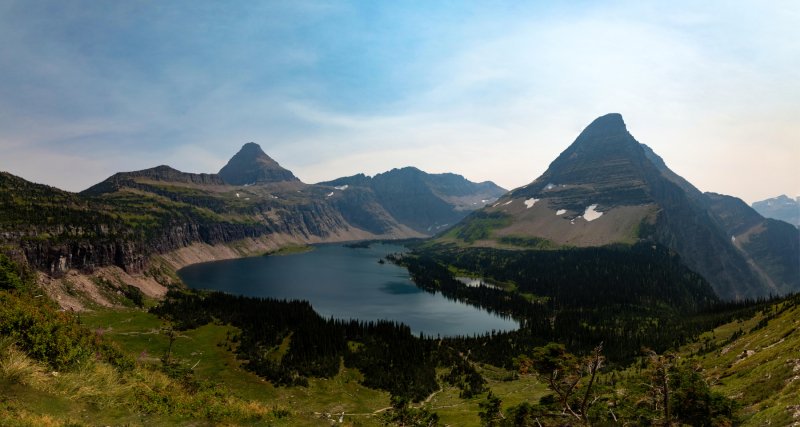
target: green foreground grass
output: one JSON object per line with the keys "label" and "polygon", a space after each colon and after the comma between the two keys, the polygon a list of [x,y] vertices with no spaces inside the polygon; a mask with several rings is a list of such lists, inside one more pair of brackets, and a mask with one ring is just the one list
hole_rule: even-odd
{"label": "green foreground grass", "polygon": [[[232,352],[232,344],[228,338],[239,332],[231,326],[210,324],[193,330],[181,332],[173,346],[173,356],[186,366],[192,366],[196,376],[224,385],[235,397],[257,401],[280,408],[291,408],[293,414],[285,419],[272,421],[274,425],[318,425],[330,417],[337,421],[341,416],[345,425],[382,425],[379,415],[390,407],[390,397],[388,393],[367,388],[359,384],[362,377],[358,371],[342,367],[340,373],[332,379],[311,379],[308,387],[276,387],[242,368]],[[139,310],[99,310],[82,317],[84,324],[101,331],[104,336],[118,342],[125,351],[138,357],[140,361],[156,362],[167,351],[168,339],[160,330],[165,325],[156,316]],[[546,388],[530,376],[510,381],[511,372],[488,365],[481,365],[480,372],[487,380],[493,393],[503,399],[504,407],[518,404],[525,400],[535,402],[546,393]],[[462,426],[479,425],[478,405],[486,394],[470,399],[461,399],[457,388],[446,386],[423,404],[439,414],[444,424]]]}
{"label": "green foreground grass", "polygon": [[[738,402],[742,407],[740,413],[742,425],[760,426],[765,425],[800,425],[800,306],[782,303],[763,311],[753,318],[726,324],[701,336],[699,342],[685,347],[681,352],[684,356],[696,358],[704,369],[714,388]],[[703,345],[714,350],[701,355],[691,356],[702,349]]]}
{"label": "green foreground grass", "polygon": [[[381,414],[390,408],[390,397],[388,393],[367,388],[359,384],[363,376],[356,370],[343,368],[338,375],[330,379],[311,379],[308,387],[276,387],[242,368],[233,351],[235,345],[230,338],[239,332],[229,325],[209,324],[193,330],[180,332],[173,344],[171,357],[183,367],[192,368],[196,380],[211,382],[244,410],[240,413],[220,418],[206,419],[176,415],[163,415],[131,411],[126,402],[130,397],[130,382],[111,372],[97,373],[98,367],[67,374],[54,374],[19,353],[1,355],[4,364],[9,365],[9,359],[22,358],[30,372],[19,374],[26,377],[0,374],[0,386],[5,392],[0,408],[7,412],[7,418],[0,417],[0,425],[243,425],[310,426],[325,425],[342,420],[342,425],[374,426],[382,425]],[[124,352],[135,358],[140,366],[133,374],[156,376],[161,383],[168,380],[155,369],[170,345],[164,331],[165,324],[156,316],[139,309],[107,309],[81,314],[81,322],[106,338],[118,343]],[[486,394],[469,399],[461,399],[457,388],[446,386],[425,401],[414,406],[425,405],[439,414],[444,425],[479,426],[478,405]],[[480,370],[487,380],[490,390],[503,399],[504,407],[526,401],[535,401],[547,392],[545,387],[532,378],[511,379],[512,372],[481,364]],[[73,393],[80,383],[93,387],[93,392]],[[146,378],[145,382],[152,383],[154,378]]]}

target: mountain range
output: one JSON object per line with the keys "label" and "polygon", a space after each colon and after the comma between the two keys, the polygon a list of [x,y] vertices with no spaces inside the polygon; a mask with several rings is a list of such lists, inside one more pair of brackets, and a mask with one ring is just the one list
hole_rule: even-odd
{"label": "mountain range", "polygon": [[[185,173],[164,165],[134,172],[121,172],[77,194],[33,183],[7,173],[0,173],[0,244],[41,271],[57,277],[71,270],[91,271],[97,267],[116,266],[131,274],[149,270],[152,255],[166,254],[200,245],[225,246],[233,251],[226,257],[250,255],[289,244],[437,236],[434,242],[464,247],[492,247],[517,250],[543,250],[637,244],[645,241],[668,248],[687,266],[704,277],[722,299],[738,299],[800,291],[800,230],[785,222],[765,217],[736,197],[702,192],[671,170],[653,150],[635,140],[619,114],[608,114],[593,121],[541,176],[530,183],[508,192],[491,182],[474,183],[457,174],[429,174],[410,166],[371,176],[360,174],[315,184],[305,184],[253,143],[246,143],[218,173]],[[214,259],[219,255],[211,255],[178,264]]]}
{"label": "mountain range", "polygon": [[730,299],[767,296],[800,290],[800,231],[785,222],[765,218],[738,198],[712,193],[704,193],[669,169],[661,158],[647,146],[639,143],[628,131],[620,114],[608,114],[593,121],[566,150],[559,155],[542,175],[531,183],[511,191],[496,202],[471,214],[460,223],[437,238],[438,242],[468,246],[526,249],[542,249],[603,246],[648,241],[667,247],[682,259],[686,265],[706,278],[720,297]]}
{"label": "mountain range", "polygon": [[114,264],[128,272],[140,272],[147,269],[150,255],[167,253],[199,243],[213,245],[237,243],[240,256],[288,244],[387,238],[426,237],[447,224],[456,222],[484,203],[491,202],[507,191],[489,182],[473,183],[455,174],[429,174],[414,168],[395,169],[372,178],[361,175],[357,177],[375,185],[360,185],[353,177],[320,184],[305,184],[271,158],[256,143],[246,143],[217,174],[182,172],[165,165],[133,172],[121,172],[77,194],[30,182],[7,173],[0,174],[0,196],[2,203],[0,225],[0,244],[22,251],[29,264],[52,275],[60,275],[71,269],[90,271],[95,268]]}

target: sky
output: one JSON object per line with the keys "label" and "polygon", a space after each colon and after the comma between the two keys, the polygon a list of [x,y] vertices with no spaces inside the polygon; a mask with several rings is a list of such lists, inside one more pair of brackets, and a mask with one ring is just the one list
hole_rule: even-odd
{"label": "sky", "polygon": [[800,1],[480,1],[166,1],[0,0],[0,170],[71,191],[80,191],[115,173],[166,164],[187,172],[217,172],[245,142],[252,141],[305,182],[312,183],[360,173],[372,175],[397,167],[414,166],[431,173],[454,172],[474,181],[491,180],[508,189],[527,184],[539,176],[594,118],[614,111],[622,114],[633,137],[655,149],[671,169],[703,190],[738,196],[749,203],[781,194],[800,196]]}

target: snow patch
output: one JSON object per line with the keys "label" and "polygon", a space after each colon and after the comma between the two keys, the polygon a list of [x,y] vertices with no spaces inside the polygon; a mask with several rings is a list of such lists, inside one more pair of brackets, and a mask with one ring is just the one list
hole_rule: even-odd
{"label": "snow patch", "polygon": [[509,205],[509,204],[513,202],[513,198],[512,200],[510,200],[503,204],[503,206]]}
{"label": "snow patch", "polygon": [[556,212],[556,215],[560,216],[566,213],[567,211],[565,209],[561,209]]}
{"label": "snow patch", "polygon": [[731,242],[735,242],[736,240],[735,236],[731,236]]}
{"label": "snow patch", "polygon": [[337,186],[333,187],[337,190],[343,191],[347,189],[350,186],[346,184],[345,185]]}
{"label": "snow patch", "polygon": [[334,192],[331,192],[327,194],[326,197],[330,197],[334,195]]}
{"label": "snow patch", "polygon": [[556,185],[552,183],[548,183],[545,187],[545,190],[550,190],[556,187]]}
{"label": "snow patch", "polygon": [[541,199],[531,198],[526,200],[525,199],[524,203],[526,206],[526,208],[531,208],[534,204],[540,200]]}
{"label": "snow patch", "polygon": [[602,216],[603,214],[602,212],[596,211],[596,209],[598,205],[597,204],[593,204],[586,208],[586,209],[583,216],[586,221],[592,221]]}
{"label": "snow patch", "polygon": [[236,197],[239,198],[240,198],[240,194],[239,193],[235,193]]}

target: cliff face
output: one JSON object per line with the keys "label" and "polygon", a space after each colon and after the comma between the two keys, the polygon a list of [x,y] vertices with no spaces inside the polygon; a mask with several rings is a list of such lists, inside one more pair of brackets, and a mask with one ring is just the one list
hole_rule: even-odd
{"label": "cliff face", "polygon": [[[81,230],[58,227],[43,229],[25,236],[9,233],[5,234],[6,242],[18,241],[28,263],[37,269],[57,278],[72,269],[90,272],[97,268],[107,266],[117,266],[129,273],[139,273],[148,269],[148,260],[151,255],[167,253],[197,243],[206,243],[212,245],[225,244],[248,238],[256,238],[277,234],[294,236],[298,242],[313,241],[323,241],[330,238],[338,238],[354,230],[335,209],[325,204],[313,203],[305,206],[293,206],[265,218],[263,223],[201,222],[190,221],[168,225],[146,234],[127,233],[127,235],[110,232],[108,228],[88,234]],[[57,236],[50,240],[42,236]]]}
{"label": "cliff face", "polygon": [[85,272],[91,272],[100,267],[113,265],[118,266],[129,272],[142,272],[147,264],[145,255],[148,251],[144,245],[136,242],[113,240],[73,240],[63,242],[37,241],[28,241],[22,242],[21,246],[29,265],[54,277],[60,277],[72,268]]}

